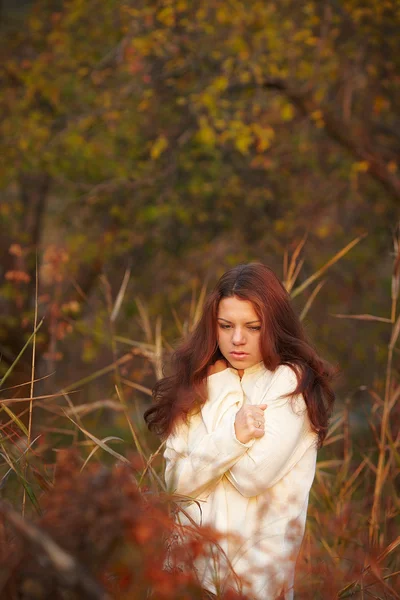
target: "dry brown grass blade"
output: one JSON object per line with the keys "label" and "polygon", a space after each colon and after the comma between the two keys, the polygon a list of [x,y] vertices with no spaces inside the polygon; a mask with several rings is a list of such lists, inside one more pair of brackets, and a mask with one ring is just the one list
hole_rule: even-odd
{"label": "dry brown grass blade", "polygon": [[[335,509],[335,503],[331,493],[330,487],[325,484],[324,478],[329,479],[328,475],[331,475],[326,472],[318,469],[316,469],[315,477],[319,487],[323,494],[323,497],[329,507],[329,510],[334,513]],[[311,492],[314,497],[317,493],[315,487],[311,488]]]}
{"label": "dry brown grass blade", "polygon": [[[379,453],[371,513],[369,532],[369,538],[371,542],[376,542],[378,535],[378,524],[381,507],[381,500],[383,487],[387,471],[385,463],[386,461],[386,440],[389,430],[389,419],[392,406],[390,399],[391,390],[392,370],[393,353],[400,331],[400,318],[399,316],[392,329],[392,333],[388,348],[388,354],[386,372],[385,391],[380,430],[379,447]],[[393,454],[391,454],[387,460],[391,460]]]}
{"label": "dry brown grass blade", "polygon": [[282,281],[285,282],[287,278],[288,268],[288,250],[286,249],[284,250],[283,263],[283,274]]}
{"label": "dry brown grass blade", "polygon": [[342,464],[342,459],[331,459],[323,461],[318,461],[316,465],[316,468],[321,470],[321,469],[329,467],[334,467],[341,466]]}
{"label": "dry brown grass blade", "polygon": [[139,311],[140,319],[140,323],[145,334],[146,339],[149,344],[154,344],[153,336],[149,317],[148,312],[144,304],[140,298],[136,296],[135,300]]}
{"label": "dry brown grass blade", "polygon": [[163,346],[166,350],[172,354],[173,353],[175,349],[174,348],[168,341],[164,336],[162,336]]}
{"label": "dry brown grass blade", "polygon": [[377,561],[380,562],[383,560],[390,554],[399,547],[400,547],[400,536],[399,536],[392,542],[391,542],[383,552],[379,554]]}
{"label": "dry brown grass blade", "polygon": [[[12,433],[7,434],[6,432],[9,427],[13,425],[14,421],[12,418],[10,420],[5,422],[1,424],[0,429],[1,435],[2,433],[1,441],[4,442],[8,441],[13,437]],[[29,411],[29,407],[19,413],[19,417],[21,418],[25,416],[28,412]]]}
{"label": "dry brown grass blade", "polygon": [[162,369],[162,319],[159,314],[156,320],[155,333],[155,346],[154,359],[153,363],[157,380],[162,378],[163,374]]}
{"label": "dry brown grass blade", "polygon": [[30,344],[33,338],[34,338],[44,322],[44,318],[43,317],[30,336],[14,361],[10,366],[0,381],[0,389],[2,387],[18,363],[21,357]]}
{"label": "dry brown grass blade", "polygon": [[91,382],[98,378],[115,370],[115,366],[118,365],[124,364],[132,360],[134,355],[137,353],[133,349],[131,352],[124,355],[115,361],[111,364],[99,370],[92,374],[73,383],[66,387],[61,390],[60,394],[67,392],[69,393],[76,388]]}
{"label": "dry brown grass blade", "polygon": [[353,483],[358,477],[361,473],[365,467],[367,463],[365,459],[364,459],[343,486],[340,491],[340,495],[343,499],[346,496]]}
{"label": "dry brown grass blade", "polygon": [[309,277],[299,286],[293,290],[290,297],[294,298],[302,292],[312,283],[322,275],[328,269],[337,262],[355,246],[359,242],[366,237],[366,234],[358,237],[353,240],[337,253],[322,267]]}
{"label": "dry brown grass blade", "polygon": [[[86,465],[94,454],[97,452],[100,446],[95,446],[91,451],[85,461],[80,470],[82,472]],[[104,438],[100,441],[104,444],[109,441],[115,440],[123,442],[124,440],[116,436],[108,436]]]}
{"label": "dry brown grass blade", "polygon": [[344,439],[344,434],[337,434],[337,435],[330,438],[329,439],[328,441],[324,440],[324,447],[325,447],[343,439]]}
{"label": "dry brown grass blade", "polygon": [[394,249],[396,256],[394,263],[392,276],[391,289],[391,298],[392,302],[391,315],[391,319],[394,323],[396,316],[396,307],[399,294],[400,276],[400,238],[395,236],[394,240]]}
{"label": "dry brown grass blade", "polygon": [[330,315],[335,317],[337,318],[362,320],[365,321],[375,321],[388,323],[392,323],[391,319],[386,318],[368,314],[340,314],[330,313]]}
{"label": "dry brown grass blade", "polygon": [[376,391],[368,388],[367,390],[370,396],[373,398],[374,402],[373,408],[373,412],[375,412],[377,406],[383,406],[384,402],[384,399],[379,396]]}
{"label": "dry brown grass blade", "polygon": [[338,414],[335,421],[331,423],[325,439],[324,442],[325,444],[325,441],[330,439],[330,436],[342,425],[344,421],[344,417],[343,412],[342,414]]}
{"label": "dry brown grass blade", "polygon": [[189,326],[193,322],[194,318],[195,311],[196,305],[196,286],[195,282],[192,282],[191,297],[189,312],[189,316],[188,320]]}
{"label": "dry brown grass blade", "polygon": [[115,322],[120,310],[126,291],[129,282],[130,276],[130,269],[126,269],[121,286],[116,299],[110,317],[111,322]]}
{"label": "dry brown grass blade", "polygon": [[76,405],[64,411],[69,415],[78,415],[83,416],[89,414],[94,411],[100,408],[107,408],[119,412],[123,411],[123,407],[118,403],[114,401],[110,400],[102,400],[98,401],[92,402],[86,404]]}
{"label": "dry brown grass blade", "polygon": [[369,457],[364,454],[361,454],[361,455],[365,461],[367,466],[369,467],[372,472],[376,475],[377,469]]}
{"label": "dry brown grass blade", "polygon": [[181,321],[180,320],[178,315],[176,311],[172,306],[171,309],[171,310],[175,323],[180,334],[181,335],[183,335],[184,331],[184,327]]}
{"label": "dry brown grass blade", "polygon": [[308,232],[307,231],[303,237],[297,245],[294,251],[290,261],[289,266],[287,266],[288,254],[285,254],[284,260],[286,260],[286,271],[284,265],[284,285],[287,291],[290,292],[297,278],[299,270],[297,265],[296,267],[297,260],[299,256],[301,251],[304,246],[308,236]]}
{"label": "dry brown grass blade", "polygon": [[304,263],[304,259],[301,259],[296,266],[296,268],[291,279],[287,284],[287,289],[288,293],[290,293],[293,287],[302,268]]}
{"label": "dry brown grass blade", "polygon": [[[375,564],[378,564],[384,560],[390,554],[400,546],[400,535],[390,544],[387,547],[383,552],[381,552],[375,560]],[[352,581],[339,591],[338,598],[344,598],[348,596],[347,592],[351,591],[351,595],[357,592],[356,588],[359,584],[359,579]],[[379,576],[379,579],[386,580],[398,573],[392,573],[384,576]],[[363,572],[364,574],[368,571],[372,569],[372,564],[370,563],[365,565]],[[392,598],[400,598],[400,596],[391,588],[388,590],[393,594]]]}
{"label": "dry brown grass blade", "polygon": [[151,454],[147,461],[144,469],[140,477],[138,484],[138,486],[140,486],[145,476],[149,470],[151,470],[153,475],[156,475],[158,480],[161,484],[163,490],[166,491],[166,485],[162,482],[160,478],[158,478],[158,474],[156,473],[151,465],[153,461],[160,453],[161,449],[165,446],[166,440],[164,440],[153,454]]}
{"label": "dry brown grass blade", "polygon": [[140,384],[136,383],[124,378],[121,378],[121,382],[130,387],[137,390],[142,392],[151,397],[152,397],[152,390],[149,388]]}
{"label": "dry brown grass blade", "polygon": [[10,473],[13,471],[18,475],[15,465],[21,461],[35,443],[40,438],[42,434],[40,434],[22,451],[21,455],[17,458],[12,459],[8,453],[3,440],[0,441],[0,445],[2,449],[0,453],[5,462],[9,467],[9,469],[2,477],[0,481],[0,489],[2,488]]}
{"label": "dry brown grass blade", "polygon": [[[21,387],[25,387],[26,386],[28,382],[22,382],[24,383],[16,384],[7,388],[2,388],[2,393],[12,390],[17,389]],[[55,374],[55,370],[54,372],[48,374],[34,379],[34,383],[40,382],[45,380],[51,377]]]}
{"label": "dry brown grass blade", "polygon": [[206,295],[208,282],[206,281],[205,281],[202,286],[192,319],[190,329],[193,330],[196,325],[201,317],[201,313],[203,308],[204,302]]}
{"label": "dry brown grass blade", "polygon": [[389,347],[392,351],[393,350],[397,342],[400,332],[400,317],[398,317],[398,318],[393,329],[393,330],[390,341]]}
{"label": "dry brown grass blade", "polygon": [[115,388],[117,396],[120,401],[122,407],[123,407],[126,420],[133,439],[136,446],[137,451],[144,465],[146,464],[146,456],[141,443],[129,416],[128,411],[127,405],[119,387],[116,384]]}
{"label": "dry brown grass blade", "polygon": [[90,439],[97,445],[104,450],[119,460],[125,463],[129,464],[129,461],[122,455],[112,449],[105,444],[98,438],[85,429],[85,428],[77,423],[67,414],[65,410],[62,411],[68,419]]}
{"label": "dry brown grass blade", "polygon": [[[36,350],[36,332],[33,336],[32,351],[31,371],[30,394],[29,414],[28,427],[28,445],[30,445],[31,437],[32,426],[33,412],[33,403],[32,401],[34,393],[35,372]],[[33,327],[35,333],[37,329],[38,315],[38,289],[39,285],[38,280],[38,257],[36,251],[35,261],[36,259],[35,280],[35,298],[34,319],[34,323]],[[24,516],[25,508],[25,489],[24,492],[22,508],[22,513]]]}
{"label": "dry brown grass blade", "polygon": [[400,385],[398,385],[396,389],[393,391],[389,405],[389,410],[390,410],[394,407],[398,400],[400,396]]}
{"label": "dry brown grass blade", "polygon": [[[75,406],[72,401],[68,394],[64,391],[63,396],[64,398],[67,402],[70,408],[69,410],[74,414],[78,422],[80,427],[84,427],[80,417],[79,413],[75,411]],[[76,428],[74,430],[74,437],[73,439],[74,443],[77,443],[78,437],[78,432]],[[64,411],[67,410],[62,408],[55,411],[59,414],[65,414]]]}
{"label": "dry brown grass blade", "polygon": [[11,409],[9,409],[7,405],[3,404],[1,407],[0,411],[3,410],[5,411],[14,423],[15,423],[28,439],[29,439],[29,435],[28,430],[24,424],[19,417],[19,416],[15,415]]}
{"label": "dry brown grass blade", "polygon": [[304,319],[311,307],[315,299],[319,292],[325,284],[326,280],[322,280],[314,289],[307,301],[301,313],[300,314],[300,321],[304,320]]}
{"label": "dry brown grass blade", "polygon": [[114,336],[115,341],[129,345],[141,349],[154,351],[154,343],[139,342],[122,336]]}
{"label": "dry brown grass blade", "polygon": [[[6,398],[0,400],[0,405],[9,405],[13,404],[24,403],[32,398],[29,397],[19,397],[17,398]],[[40,395],[36,396],[31,400],[36,401],[60,398],[64,394],[60,393],[57,393],[56,394],[52,394]],[[70,392],[71,394],[77,392]]]}

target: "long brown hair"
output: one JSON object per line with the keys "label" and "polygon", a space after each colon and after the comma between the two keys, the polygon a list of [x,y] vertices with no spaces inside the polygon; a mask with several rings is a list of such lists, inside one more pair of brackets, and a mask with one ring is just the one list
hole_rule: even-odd
{"label": "long brown hair", "polygon": [[307,339],[301,323],[292,306],[289,294],[271,269],[260,263],[250,263],[232,268],[221,277],[215,288],[206,299],[201,318],[188,338],[183,341],[173,354],[171,364],[172,374],[159,380],[153,388],[154,405],[143,414],[149,429],[164,438],[170,434],[179,419],[188,419],[189,414],[206,400],[204,389],[208,368],[218,360],[224,358],[219,349],[217,339],[217,317],[220,299],[235,296],[240,299],[250,301],[261,321],[260,348],[265,367],[272,372],[281,364],[291,366],[297,377],[298,385],[291,395],[303,394],[312,428],[318,435],[320,447],[326,435],[329,419],[335,399],[330,383],[337,370],[318,356],[316,351]]}

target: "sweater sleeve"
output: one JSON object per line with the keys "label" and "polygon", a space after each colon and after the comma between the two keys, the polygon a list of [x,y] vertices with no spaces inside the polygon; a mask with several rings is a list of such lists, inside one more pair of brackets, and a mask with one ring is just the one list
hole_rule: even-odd
{"label": "sweater sleeve", "polygon": [[268,404],[265,415],[265,433],[263,437],[256,439],[252,446],[230,469],[227,474],[228,479],[241,494],[246,497],[258,496],[276,483],[290,471],[310,446],[315,443],[316,435],[311,431],[304,399],[302,395],[286,398],[282,396],[294,390],[297,384],[296,376],[288,366],[282,365],[266,395],[262,398],[262,402]]}
{"label": "sweater sleeve", "polygon": [[[207,429],[201,419],[193,433],[196,440],[194,447],[189,450],[188,445],[189,432],[195,427],[194,422],[182,423],[177,426],[175,432],[167,438],[164,456],[166,461],[165,478],[168,490],[184,496],[201,499],[207,496],[210,491],[210,487],[218,482],[235,462],[252,446],[254,440],[244,444],[236,438],[234,424],[236,413],[230,410],[222,411],[222,415],[215,430],[207,432]],[[229,372],[224,375],[218,373],[208,378],[208,385],[209,397],[207,401],[207,407],[226,405],[228,399],[230,407],[243,402],[243,396],[240,386],[235,388],[230,385]],[[214,412],[209,413],[214,419]]]}

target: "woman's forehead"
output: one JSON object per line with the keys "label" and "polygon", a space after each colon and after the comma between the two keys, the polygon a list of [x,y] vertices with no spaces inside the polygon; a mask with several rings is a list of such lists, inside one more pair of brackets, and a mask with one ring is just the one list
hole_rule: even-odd
{"label": "woman's forehead", "polygon": [[241,321],[246,322],[258,320],[259,318],[253,304],[249,301],[240,299],[235,297],[222,298],[218,306],[218,318],[222,318],[231,321]]}

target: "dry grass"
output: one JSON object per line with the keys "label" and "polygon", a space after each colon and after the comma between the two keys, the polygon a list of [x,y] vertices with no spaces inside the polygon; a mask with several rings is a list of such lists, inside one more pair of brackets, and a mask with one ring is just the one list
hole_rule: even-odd
{"label": "dry grass", "polygon": [[[121,369],[139,354],[152,364],[155,379],[161,376],[163,359],[172,348],[163,336],[161,319],[153,321],[143,301],[136,299],[145,341],[133,341],[118,334],[116,325],[129,280],[127,271],[114,301],[106,278],[102,279],[109,315],[109,338],[114,360],[110,365],[51,395],[35,397],[35,339],[40,326],[35,315],[34,331],[21,353],[32,350],[31,392],[27,411],[28,425],[17,409],[22,399],[13,398],[13,389],[5,390],[5,384],[19,357],[2,380],[3,398],[0,410],[8,415],[1,427],[0,450],[1,525],[0,530],[0,596],[3,600],[18,598],[145,598],[151,588],[156,598],[200,598],[200,590],[192,571],[170,574],[160,569],[167,539],[172,527],[162,474],[162,445],[154,448],[154,441],[145,433],[142,420],[143,405],[130,399],[131,390],[148,396],[151,392],[147,387],[126,377]],[[384,394],[372,389],[366,390],[369,400],[366,404],[365,421],[369,427],[358,434],[351,422],[353,407],[350,398],[344,400],[334,415],[324,449],[320,453],[314,485],[311,492],[306,533],[298,564],[295,599],[383,598],[390,599],[400,598],[400,517],[399,473],[400,469],[399,397],[400,387],[393,374],[393,359],[400,332],[400,317],[396,317],[400,274],[400,244],[396,238],[395,242],[390,316],[342,315],[337,317],[382,321],[390,328]],[[304,238],[291,257],[284,256],[284,284],[294,298],[315,284],[300,314],[304,319],[324,283],[321,277],[358,242],[360,237],[349,244],[302,284],[296,285],[303,263]],[[115,389],[111,397],[80,405],[73,403],[73,392],[100,377],[111,376]],[[184,319],[175,310],[173,315],[180,334],[187,334],[198,320],[206,292],[205,284],[198,296],[194,293],[188,317]],[[107,411],[118,424],[119,435],[101,433],[93,416]],[[197,533],[185,558],[203,551]],[[61,445],[53,442],[60,437],[64,440]],[[71,452],[62,451],[61,446],[72,448]]]}

